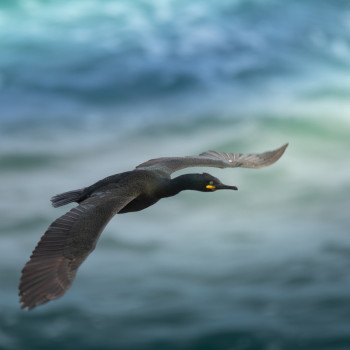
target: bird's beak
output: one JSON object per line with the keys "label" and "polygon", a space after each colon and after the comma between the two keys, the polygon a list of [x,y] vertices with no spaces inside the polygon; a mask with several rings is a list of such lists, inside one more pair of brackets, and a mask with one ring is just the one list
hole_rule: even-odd
{"label": "bird's beak", "polygon": [[239,189],[235,186],[230,186],[222,184],[219,185],[217,185],[216,188],[217,190],[222,189],[237,190]]}
{"label": "bird's beak", "polygon": [[226,189],[233,190],[237,190],[239,189],[235,186],[230,186],[222,184],[220,184],[215,186],[211,185],[207,185],[206,188],[209,189],[213,190],[213,191],[217,190]]}

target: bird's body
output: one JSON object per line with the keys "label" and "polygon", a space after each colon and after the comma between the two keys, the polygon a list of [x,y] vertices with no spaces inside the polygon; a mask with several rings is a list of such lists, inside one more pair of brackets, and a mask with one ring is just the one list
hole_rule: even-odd
{"label": "bird's body", "polygon": [[135,194],[135,198],[118,212],[118,214],[142,210],[155,203],[161,198],[161,193],[167,189],[166,186],[171,179],[160,172],[144,170],[135,170],[121,173],[107,177],[97,182],[92,185],[82,189],[69,192],[58,195],[52,198],[52,202],[54,206],[61,206],[60,202],[64,200],[65,204],[71,202],[75,202],[80,203],[91,197],[106,195],[115,191],[115,192],[123,188],[130,188]]}
{"label": "bird's body", "polygon": [[136,169],[107,177],[87,187],[67,192],[55,196],[51,199],[53,207],[58,207],[73,202],[80,204],[60,217],[51,224],[39,242],[30,259],[23,269],[19,290],[20,300],[23,308],[31,309],[39,305],[60,297],[71,286],[78,268],[81,264],[94,249],[98,239],[105,226],[114,215],[142,210],[158,202],[161,198],[170,197],[184,190],[193,190],[205,192],[210,192],[220,189],[226,189],[237,190],[237,187],[224,185],[216,178],[207,173],[199,174],[186,174],[171,179],[171,174],[176,171],[187,167],[198,166],[202,167],[207,166],[223,168],[228,167],[237,167],[260,168],[271,164],[278,160],[284,152],[286,145],[277,150],[258,154],[237,154],[209,151],[193,157],[174,157],[154,159],[139,165]]}
{"label": "bird's body", "polygon": [[126,184],[133,183],[137,186],[140,194],[119,211],[118,214],[140,211],[154,204],[164,197],[161,196],[162,193],[166,194],[167,185],[170,179],[165,178],[159,174],[155,172],[143,170],[135,171],[124,173],[123,179],[120,181]]}

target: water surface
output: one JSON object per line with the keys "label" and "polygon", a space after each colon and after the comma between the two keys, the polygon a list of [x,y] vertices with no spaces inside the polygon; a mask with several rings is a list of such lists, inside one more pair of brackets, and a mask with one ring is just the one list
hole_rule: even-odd
{"label": "water surface", "polygon": [[[341,350],[350,348],[349,174],[350,122],[349,118],[350,6],[347,1],[283,1],[267,0],[159,1],[155,0],[131,1],[14,1],[0,3],[0,315],[0,349],[84,349],[251,350],[264,349]],[[208,149],[237,152],[260,152],[278,147],[286,142],[290,143],[285,155],[275,165],[261,170],[241,169],[190,169],[181,172],[209,171],[225,183],[238,186],[239,192],[198,193],[186,192],[162,201],[142,212],[116,216],[108,225],[95,251],[82,266],[72,287],[63,298],[28,312],[19,310],[17,290],[21,270],[44,231],[52,221],[71,207],[55,209],[50,207],[49,198],[54,194],[88,185],[106,176],[131,169],[148,159],[161,156],[198,154]]]}

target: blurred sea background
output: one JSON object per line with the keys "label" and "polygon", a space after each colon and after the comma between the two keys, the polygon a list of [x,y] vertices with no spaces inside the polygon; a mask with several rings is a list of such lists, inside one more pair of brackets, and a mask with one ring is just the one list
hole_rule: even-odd
{"label": "blurred sea background", "polygon": [[[350,346],[350,3],[344,0],[61,0],[0,0],[0,349],[19,350],[23,349],[214,350],[348,350]],[[210,149],[229,152],[261,152],[279,147],[286,142],[290,143],[285,155],[273,166],[259,170],[245,169],[188,169],[182,172],[209,172],[228,184],[238,186],[239,192],[220,191],[210,194],[189,191],[167,199],[141,212],[116,216],[106,228],[94,252],[81,267],[72,288],[60,299],[29,312],[20,310],[17,290],[21,270],[41,236],[52,221],[73,206],[53,209],[48,201],[52,195],[88,185],[108,175],[132,169],[140,163],[154,157],[195,155]]]}

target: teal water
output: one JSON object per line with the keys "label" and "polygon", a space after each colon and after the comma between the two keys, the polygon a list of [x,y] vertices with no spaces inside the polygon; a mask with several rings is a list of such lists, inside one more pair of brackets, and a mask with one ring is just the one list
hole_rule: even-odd
{"label": "teal water", "polygon": [[[346,1],[276,1],[272,0],[154,1],[14,1],[0,2],[0,349],[49,349],[285,350],[344,350],[350,348],[350,264],[349,211],[350,87],[349,74],[350,4]],[[287,152],[275,165],[261,170],[241,169],[188,169],[182,172],[208,171],[225,183],[238,186],[239,191],[233,193],[217,192],[212,194],[188,192],[163,200],[142,212],[116,216],[106,228],[95,251],[82,266],[71,289],[60,299],[28,312],[19,310],[17,290],[21,270],[40,237],[51,222],[71,207],[53,209],[48,200],[54,194],[88,185],[103,177],[131,169],[147,159],[170,155],[192,155],[211,149],[236,152],[255,152],[273,149],[289,141]]]}

